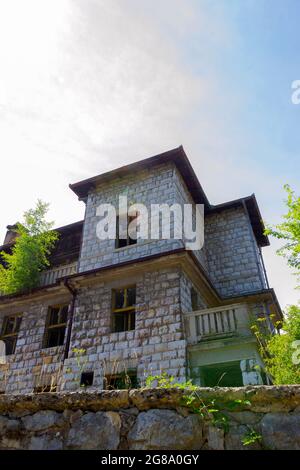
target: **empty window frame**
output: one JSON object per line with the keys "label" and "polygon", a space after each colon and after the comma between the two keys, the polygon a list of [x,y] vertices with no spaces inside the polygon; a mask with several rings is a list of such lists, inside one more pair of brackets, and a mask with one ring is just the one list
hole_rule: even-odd
{"label": "empty window frame", "polygon": [[129,235],[128,230],[129,224],[130,224],[137,218],[138,214],[137,212],[136,214],[132,215],[127,215],[127,226],[123,228],[122,232],[124,231],[126,235],[125,237],[120,238],[120,218],[121,217],[117,216],[116,221],[116,240],[115,247],[118,248],[122,248],[128,246],[133,245],[137,243],[137,239],[135,238],[131,238]]}
{"label": "empty window frame", "polygon": [[52,347],[59,346],[63,345],[64,341],[66,327],[68,314],[68,305],[57,305],[49,307],[46,323],[46,327],[45,331],[43,348],[47,348]]}
{"label": "empty window frame", "polygon": [[112,291],[112,328],[114,332],[119,332],[133,330],[135,329],[135,315],[136,293],[136,287],[134,286],[124,288],[120,289],[116,289]]}
{"label": "empty window frame", "polygon": [[81,387],[85,387],[92,386],[93,385],[94,377],[94,371],[86,371],[81,373],[80,385]]}
{"label": "empty window frame", "polygon": [[22,317],[19,313],[15,315],[7,316],[4,317],[3,322],[1,338],[4,342],[6,347],[6,355],[10,355],[15,353],[16,344],[21,323]]}
{"label": "empty window frame", "polygon": [[138,379],[136,370],[132,369],[118,374],[106,375],[104,379],[104,389],[118,390],[125,389],[140,388],[140,384]]}

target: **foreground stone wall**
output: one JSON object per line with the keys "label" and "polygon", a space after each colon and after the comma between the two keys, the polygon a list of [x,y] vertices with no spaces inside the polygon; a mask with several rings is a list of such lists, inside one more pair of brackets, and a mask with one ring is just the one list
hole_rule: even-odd
{"label": "foreground stone wall", "polygon": [[[215,401],[221,411],[228,419],[228,429],[217,428],[210,421],[190,412],[182,404],[183,391],[178,390],[148,389],[124,391],[83,392],[31,395],[0,395],[0,449],[110,449],[198,450],[263,449],[300,449],[300,386],[258,387],[199,389],[196,395],[206,402]],[[241,439],[248,433],[254,431],[262,438],[249,446],[242,445]]]}

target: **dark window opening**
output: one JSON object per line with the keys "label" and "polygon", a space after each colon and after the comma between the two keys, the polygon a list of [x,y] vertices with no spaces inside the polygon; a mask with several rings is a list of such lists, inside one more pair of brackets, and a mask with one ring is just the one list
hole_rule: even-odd
{"label": "dark window opening", "polygon": [[217,386],[224,387],[238,387],[243,386],[243,379],[239,361],[226,363],[217,364],[201,367],[201,385],[208,387],[213,387]]}
{"label": "dark window opening", "polygon": [[199,309],[199,298],[198,293],[194,287],[192,287],[191,290],[191,299],[192,311],[195,311]]}
{"label": "dark window opening", "polygon": [[113,325],[113,332],[119,332],[133,330],[135,329],[135,314],[136,294],[136,290],[135,286],[133,287],[128,287],[126,288],[113,290],[112,303]]}
{"label": "dark window opening", "polygon": [[105,376],[104,381],[104,389],[119,390],[126,389],[139,388],[140,385],[139,380],[137,377],[137,371],[135,370],[128,370],[130,371],[123,372],[119,374],[107,375]]}
{"label": "dark window opening", "polygon": [[67,321],[68,311],[68,305],[59,305],[57,306],[49,307],[49,309],[47,317],[45,334],[44,339],[44,348],[60,346],[64,344],[64,340]]}
{"label": "dark window opening", "polygon": [[130,238],[128,228],[131,223],[135,221],[138,215],[137,213],[134,215],[128,215],[127,218],[127,226],[122,227],[122,236],[124,231],[125,235],[120,238],[120,218],[121,217],[117,216],[116,221],[116,240],[115,247],[118,248],[122,248],[128,246],[133,245],[137,243],[137,238]]}
{"label": "dark window opening", "polygon": [[18,335],[20,328],[22,318],[20,314],[17,315],[5,316],[3,322],[1,338],[4,342],[6,347],[6,355],[10,355],[15,353],[15,351]]}
{"label": "dark window opening", "polygon": [[92,371],[88,371],[90,372],[83,372],[81,375],[80,385],[81,387],[85,387],[92,386],[93,384],[94,376],[94,372]]}

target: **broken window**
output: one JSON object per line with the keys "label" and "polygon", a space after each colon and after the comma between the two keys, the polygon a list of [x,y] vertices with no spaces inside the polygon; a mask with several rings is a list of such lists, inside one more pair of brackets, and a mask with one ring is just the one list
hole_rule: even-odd
{"label": "broken window", "polygon": [[16,344],[21,323],[22,317],[19,313],[16,315],[8,316],[4,317],[2,329],[1,339],[4,341],[6,349],[6,355],[10,355],[15,353]]}
{"label": "broken window", "polygon": [[124,372],[118,374],[106,375],[104,379],[104,388],[107,389],[118,390],[122,389],[126,389],[139,388],[139,381],[137,377],[137,372],[134,368],[133,370],[124,371]]}
{"label": "broken window", "polygon": [[113,290],[112,302],[113,324],[113,332],[119,332],[133,330],[135,329],[135,312],[136,294],[136,290],[135,286],[134,286]]}
{"label": "broken window", "polygon": [[89,371],[87,372],[82,372],[81,376],[80,385],[81,387],[85,387],[92,386],[93,384],[94,377],[94,373],[93,371]]}
{"label": "broken window", "polygon": [[128,225],[123,227],[121,222],[121,229],[122,235],[125,234],[125,238],[123,235],[121,239],[120,226],[120,218],[121,217],[117,216],[116,223],[116,242],[115,246],[116,248],[120,248],[132,245],[137,243],[137,238],[131,238],[129,235],[128,229],[129,225],[130,224],[135,221],[138,215],[138,213],[137,213],[133,215],[127,215],[127,224]]}
{"label": "broken window", "polygon": [[43,347],[46,348],[58,346],[63,345],[64,341],[68,312],[68,305],[58,305],[49,307],[46,323],[46,327],[44,339],[44,343]]}

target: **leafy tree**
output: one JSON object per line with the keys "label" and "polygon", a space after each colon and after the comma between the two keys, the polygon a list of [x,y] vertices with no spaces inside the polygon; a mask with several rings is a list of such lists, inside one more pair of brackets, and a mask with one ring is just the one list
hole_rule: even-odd
{"label": "leafy tree", "polygon": [[276,384],[295,384],[300,383],[300,307],[292,304],[288,309],[282,328],[284,334],[270,336],[266,341],[266,349],[268,353],[267,357],[265,359],[266,369],[273,378],[273,382]]}
{"label": "leafy tree", "polygon": [[286,242],[277,252],[278,254],[286,257],[289,265],[294,268],[300,270],[300,196],[296,196],[294,191],[290,187],[289,185],[285,185],[284,188],[287,193],[287,198],[286,203],[288,211],[283,217],[283,222],[273,227],[267,227],[266,234],[271,235],[281,240],[285,240]]}
{"label": "leafy tree", "polygon": [[45,217],[50,205],[38,200],[34,209],[31,209],[24,213],[24,219],[23,223],[18,223],[16,228],[17,236],[14,244],[10,253],[2,252],[0,253],[2,264],[0,264],[0,291],[6,294],[14,293],[31,289],[39,285],[39,275],[42,270],[49,266],[48,258],[58,238],[58,233],[51,230],[54,222],[46,222]]}
{"label": "leafy tree", "polygon": [[[288,307],[283,323],[281,335],[275,335],[265,338],[265,350],[267,354],[265,358],[266,369],[271,375],[275,384],[291,384],[300,383],[300,366],[297,359],[297,350],[300,351],[300,306],[292,305]],[[289,185],[285,185],[284,188],[287,194],[286,204],[287,208],[287,212],[283,217],[283,222],[272,227],[268,226],[266,234],[287,242],[276,252],[280,255],[286,257],[288,265],[296,269],[300,275],[300,197],[296,195]]]}

